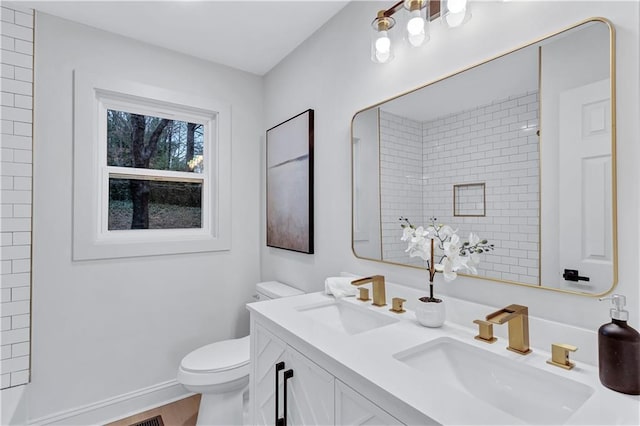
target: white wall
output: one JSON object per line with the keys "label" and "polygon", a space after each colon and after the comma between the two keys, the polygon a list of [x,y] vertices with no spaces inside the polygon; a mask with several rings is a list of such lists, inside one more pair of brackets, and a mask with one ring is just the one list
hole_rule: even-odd
{"label": "white wall", "polygon": [[[180,360],[188,352],[203,344],[248,333],[248,316],[244,304],[249,301],[259,277],[258,260],[260,158],[258,149],[263,132],[262,79],[257,76],[220,66],[43,14],[36,14],[35,88],[33,270],[33,318],[32,380],[27,393],[30,420],[84,406],[174,380]],[[72,222],[72,70],[78,68],[173,90],[179,90],[224,101],[232,105],[232,251],[97,261],[71,262]]]}
{"label": "white wall", "polygon": [[0,298],[2,305],[1,357],[2,389],[25,384],[29,381],[31,249],[32,154],[33,70],[33,11],[16,5],[3,4],[0,14],[2,21],[1,31],[2,35],[2,138],[0,143],[2,165],[1,204],[1,266],[2,282]]}
{"label": "white wall", "polygon": [[[473,17],[464,27],[448,31],[436,22],[432,27],[431,42],[421,51],[398,50],[394,62],[382,66],[369,62],[370,23],[380,5],[369,2],[353,2],[267,75],[265,80],[266,100],[265,108],[266,128],[308,108],[314,108],[316,115],[315,154],[315,180],[316,254],[312,256],[290,253],[262,246],[261,267],[263,279],[273,279],[300,284],[304,290],[320,290],[325,277],[346,270],[361,274],[381,273],[390,281],[424,289],[428,274],[419,270],[357,259],[351,252],[350,229],[350,155],[349,128],[352,115],[358,110],[452,73],[594,16],[606,17],[613,21],[617,31],[617,98],[619,269],[619,282],[616,291],[627,295],[631,312],[630,323],[637,328],[639,304],[638,235],[639,219],[637,183],[640,179],[637,163],[640,156],[638,66],[639,39],[639,4],[634,2],[474,2]],[[531,315],[594,329],[608,320],[608,307],[595,299],[550,291],[461,277],[453,283],[437,285],[438,292],[496,306],[518,303],[527,305]]]}

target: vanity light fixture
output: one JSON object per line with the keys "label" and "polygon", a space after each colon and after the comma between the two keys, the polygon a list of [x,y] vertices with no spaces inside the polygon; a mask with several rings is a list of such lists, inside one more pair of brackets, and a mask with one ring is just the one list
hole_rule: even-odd
{"label": "vanity light fixture", "polygon": [[394,51],[390,30],[395,26],[396,20],[392,17],[403,8],[407,13],[406,24],[404,30],[404,38],[411,47],[420,47],[429,40],[429,25],[431,21],[441,16],[444,23],[450,27],[457,27],[469,20],[471,15],[469,9],[468,0],[400,0],[388,9],[379,11],[372,23],[373,30],[371,44],[371,60],[376,63],[389,63],[394,57]]}

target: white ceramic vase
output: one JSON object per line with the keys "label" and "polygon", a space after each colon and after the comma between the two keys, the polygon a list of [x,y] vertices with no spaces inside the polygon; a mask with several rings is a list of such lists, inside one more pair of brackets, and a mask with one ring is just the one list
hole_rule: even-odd
{"label": "white ceramic vase", "polygon": [[425,302],[418,300],[416,305],[415,312],[416,318],[421,325],[434,328],[440,327],[444,324],[446,316],[445,304],[444,299],[439,302]]}

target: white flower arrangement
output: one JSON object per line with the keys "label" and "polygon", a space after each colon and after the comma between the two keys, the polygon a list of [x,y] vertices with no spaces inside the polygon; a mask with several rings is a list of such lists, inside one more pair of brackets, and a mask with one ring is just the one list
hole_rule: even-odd
{"label": "white flower arrangement", "polygon": [[[477,266],[480,260],[480,254],[494,249],[494,244],[489,244],[486,239],[481,240],[477,234],[471,232],[468,241],[462,242],[456,231],[448,225],[436,224],[436,218],[431,218],[431,225],[425,228],[421,226],[416,228],[406,217],[399,217],[404,232],[400,240],[408,242],[408,246],[406,250],[410,257],[419,257],[425,260],[430,274],[430,296],[428,301],[441,301],[433,297],[433,282],[436,272],[441,272],[446,282],[450,282],[456,279],[458,270],[477,275]],[[435,263],[436,250],[439,261]]]}

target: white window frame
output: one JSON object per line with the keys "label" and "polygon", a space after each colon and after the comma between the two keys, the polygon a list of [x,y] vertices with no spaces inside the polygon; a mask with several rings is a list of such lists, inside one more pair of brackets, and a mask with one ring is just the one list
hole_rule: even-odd
{"label": "white window frame", "polygon": [[[226,103],[189,94],[76,70],[74,74],[74,145],[73,260],[84,260],[229,250],[231,237],[230,166],[231,161],[230,120],[230,106]],[[107,113],[109,109],[203,124],[205,138],[203,149],[203,173],[199,173],[107,166]],[[162,181],[202,182],[202,228],[164,229],[108,230],[109,177],[158,179]]]}

